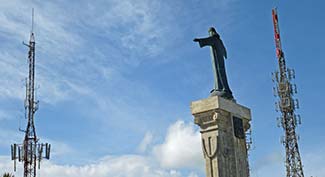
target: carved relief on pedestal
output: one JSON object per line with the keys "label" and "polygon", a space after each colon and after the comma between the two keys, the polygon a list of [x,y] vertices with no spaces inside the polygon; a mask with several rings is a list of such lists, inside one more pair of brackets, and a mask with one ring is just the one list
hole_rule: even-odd
{"label": "carved relief on pedestal", "polygon": [[206,164],[207,177],[217,177],[218,172],[217,157],[216,157],[219,152],[218,143],[218,135],[213,131],[214,133],[211,132],[206,134],[203,136],[202,137],[202,146],[204,157],[206,161],[207,166]]}
{"label": "carved relief on pedestal", "polygon": [[202,140],[202,147],[205,158],[206,157],[210,159],[214,158],[216,156],[218,149],[217,144],[218,146],[217,140],[217,136],[215,135],[216,136],[211,136],[203,137]]}

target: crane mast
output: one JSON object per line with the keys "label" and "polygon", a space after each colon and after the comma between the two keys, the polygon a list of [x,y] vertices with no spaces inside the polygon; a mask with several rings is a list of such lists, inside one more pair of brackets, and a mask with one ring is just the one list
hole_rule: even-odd
{"label": "crane mast", "polygon": [[285,147],[286,155],[286,159],[285,163],[286,167],[286,177],[304,177],[303,168],[298,146],[298,136],[296,133],[296,127],[301,124],[301,120],[300,116],[295,114],[295,110],[299,108],[298,100],[293,97],[297,92],[296,85],[291,83],[291,80],[295,78],[295,73],[293,69],[289,69],[286,67],[286,63],[283,50],[281,44],[280,33],[278,19],[277,9],[276,8],[272,10],[272,14],[274,27],[274,33],[276,48],[276,54],[278,61],[279,67],[279,71],[275,71],[272,75],[273,75],[273,80],[276,84],[276,87],[274,87],[274,92],[276,97],[280,100],[276,102],[276,110],[281,112],[281,116],[278,120],[279,125],[283,128],[285,133],[284,138],[282,141]]}
{"label": "crane mast", "polygon": [[35,39],[33,29],[33,21],[34,13],[32,13],[32,28],[30,36],[29,44],[22,43],[29,48],[28,57],[29,73],[26,79],[26,92],[25,107],[27,123],[27,127],[23,131],[25,134],[24,139],[22,144],[15,144],[11,145],[11,156],[14,161],[14,169],[16,172],[16,160],[23,162],[24,166],[24,177],[36,177],[37,161],[38,163],[38,168],[40,168],[40,163],[43,158],[50,159],[50,144],[46,143],[38,143],[39,139],[37,138],[36,131],[34,123],[34,115],[38,108],[38,101],[35,101]]}

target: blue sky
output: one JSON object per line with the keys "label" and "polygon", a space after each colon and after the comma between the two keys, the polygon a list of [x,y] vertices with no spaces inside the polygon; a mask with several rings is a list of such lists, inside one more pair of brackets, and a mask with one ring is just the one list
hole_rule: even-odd
{"label": "blue sky", "polygon": [[3,0],[0,4],[0,85],[0,173],[13,170],[9,157],[11,143],[21,143],[23,136],[17,129],[25,126],[23,102],[25,96],[24,79],[27,75],[27,49],[20,42],[28,40],[31,23],[31,8],[35,8],[36,62],[37,97],[40,101],[40,108],[36,114],[36,122],[37,132],[42,142],[47,141],[53,144],[52,160],[45,162],[40,175],[68,177],[97,175],[104,177],[108,176],[179,177],[203,177],[204,173],[198,128],[193,123],[193,118],[190,113],[190,102],[207,97],[213,85],[213,77],[209,49],[200,49],[198,45],[191,40],[196,37],[208,36],[207,29],[214,25],[221,36],[228,52],[226,64],[229,83],[237,102],[252,109],[253,148],[250,152],[251,177],[284,176],[284,149],[280,142],[282,130],[276,127],[276,117],[280,115],[274,111],[274,99],[272,91],[271,73],[278,67],[275,55],[271,10],[274,6],[278,6],[283,47],[288,65],[296,70],[296,81],[301,108],[298,112],[303,118],[303,123],[299,130],[300,139],[299,143],[306,176],[325,176],[324,159],[324,145],[323,92],[325,88],[323,43],[325,27],[323,23],[325,16],[322,8],[325,4],[321,0],[307,1],[282,1],[198,0],[153,0],[39,1]]}

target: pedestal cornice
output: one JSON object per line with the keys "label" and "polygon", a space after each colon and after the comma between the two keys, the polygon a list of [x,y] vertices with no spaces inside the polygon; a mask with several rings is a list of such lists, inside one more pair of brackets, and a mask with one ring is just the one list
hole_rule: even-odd
{"label": "pedestal cornice", "polygon": [[194,115],[215,110],[215,111],[220,110],[230,113],[234,116],[236,116],[249,121],[251,120],[251,114],[250,109],[246,107],[229,100],[217,96],[213,96],[206,99],[199,100],[197,101],[193,101],[191,104],[191,111],[193,115]]}

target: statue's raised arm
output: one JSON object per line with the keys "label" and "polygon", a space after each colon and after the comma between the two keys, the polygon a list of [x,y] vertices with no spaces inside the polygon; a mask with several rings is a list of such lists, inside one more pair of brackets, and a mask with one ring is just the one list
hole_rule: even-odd
{"label": "statue's raised arm", "polygon": [[192,41],[197,42],[199,42],[199,44],[201,48],[207,46],[212,46],[214,42],[214,38],[212,37],[209,37],[205,38],[196,38]]}
{"label": "statue's raised arm", "polygon": [[227,54],[226,49],[221,39],[220,40],[220,36],[213,27],[209,29],[209,37],[205,38],[196,38],[195,37],[194,42],[198,42],[201,48],[206,46],[210,46],[211,48],[211,56],[214,73],[215,83],[214,89],[211,92],[211,96],[215,96],[216,95],[229,99],[233,100],[233,96],[228,84],[227,79],[224,61],[225,58],[227,58]]}

